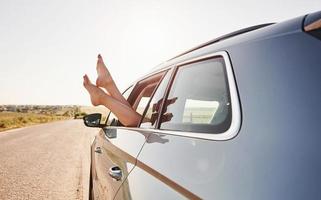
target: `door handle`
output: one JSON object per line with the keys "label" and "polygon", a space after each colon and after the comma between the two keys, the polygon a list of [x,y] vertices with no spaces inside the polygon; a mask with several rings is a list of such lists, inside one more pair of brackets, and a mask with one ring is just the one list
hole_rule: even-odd
{"label": "door handle", "polygon": [[101,154],[102,152],[101,147],[97,146],[99,147],[96,147],[95,152]]}
{"label": "door handle", "polygon": [[118,181],[121,180],[122,176],[122,172],[121,168],[117,166],[112,166],[114,167],[109,168],[109,175],[114,179]]}

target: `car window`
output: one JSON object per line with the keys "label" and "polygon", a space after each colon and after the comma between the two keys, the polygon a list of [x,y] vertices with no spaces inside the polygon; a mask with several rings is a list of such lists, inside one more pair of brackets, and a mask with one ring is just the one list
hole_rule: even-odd
{"label": "car window", "polygon": [[134,110],[135,109],[139,114],[143,115],[146,108],[150,100],[150,99],[160,82],[163,78],[167,71],[163,71],[148,77],[138,82],[133,92],[132,105]]}
{"label": "car window", "polygon": [[[134,110],[141,115],[143,115],[145,109],[148,104],[153,93],[155,89],[158,85],[160,81],[166,73],[166,71],[163,71],[148,77],[136,83],[134,88],[129,88],[123,95],[127,100]],[[110,113],[110,115],[108,119],[107,125],[111,125],[113,126],[117,125],[121,125],[116,116],[112,113]]]}
{"label": "car window", "polygon": [[231,108],[229,90],[224,61],[225,60],[221,57],[211,59],[185,65],[178,67],[177,71],[165,104],[163,110],[160,129],[169,130],[198,132],[213,133],[221,133],[227,130],[231,123]]}
{"label": "car window", "polygon": [[128,90],[127,88],[123,94],[122,94],[125,99],[128,99],[133,89],[133,86],[129,87]]}
{"label": "car window", "polygon": [[[122,125],[118,122],[118,118],[111,112],[110,111],[107,119],[107,123],[106,124],[110,126],[115,126]],[[122,95],[123,95],[125,99],[128,99],[133,89],[133,86],[131,86],[124,91]]]}
{"label": "car window", "polygon": [[151,100],[147,106],[148,106],[145,111],[145,114],[142,122],[140,126],[140,127],[147,128],[155,128],[156,123],[159,115],[160,109],[160,107],[162,103],[165,91],[168,84],[169,80],[170,79],[172,70],[168,71],[160,83],[155,92]]}
{"label": "car window", "polygon": [[136,108],[136,112],[142,115],[150,99],[153,92],[157,85],[157,82],[154,83],[144,88],[143,90],[136,100],[137,100],[134,105]]}

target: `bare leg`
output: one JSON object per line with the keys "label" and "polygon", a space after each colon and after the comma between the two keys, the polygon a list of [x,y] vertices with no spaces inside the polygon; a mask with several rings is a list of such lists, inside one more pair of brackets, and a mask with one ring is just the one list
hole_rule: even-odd
{"label": "bare leg", "polygon": [[91,98],[91,101],[94,106],[103,105],[111,110],[118,118],[123,125],[128,126],[132,126],[134,127],[138,125],[140,121],[141,117],[141,115],[136,112],[129,106],[125,104],[124,104],[115,98],[107,94],[101,89],[90,82],[89,78],[85,74],[83,84],[89,93]]}
{"label": "bare leg", "polygon": [[96,85],[103,88],[113,97],[124,104],[131,107],[131,106],[127,101],[122,95],[116,85],[112,77],[103,61],[103,60],[100,54],[98,55],[97,68],[96,66],[98,77],[96,81]]}

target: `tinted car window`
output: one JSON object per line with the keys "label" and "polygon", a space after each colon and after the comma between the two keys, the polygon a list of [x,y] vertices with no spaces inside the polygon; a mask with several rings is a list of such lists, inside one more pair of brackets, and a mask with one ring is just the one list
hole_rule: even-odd
{"label": "tinted car window", "polygon": [[148,128],[153,128],[155,127],[158,116],[159,116],[160,108],[164,95],[165,91],[171,75],[171,71],[168,71],[165,76],[159,85],[154,94],[146,109],[144,118],[142,124],[141,122],[141,127]]}
{"label": "tinted car window", "polygon": [[161,129],[170,130],[201,132],[216,133],[221,133],[225,131],[229,128],[231,121],[231,108],[229,91],[225,68],[224,60],[221,56],[217,58],[211,59],[181,66],[178,69],[163,110],[163,114],[161,118]]}

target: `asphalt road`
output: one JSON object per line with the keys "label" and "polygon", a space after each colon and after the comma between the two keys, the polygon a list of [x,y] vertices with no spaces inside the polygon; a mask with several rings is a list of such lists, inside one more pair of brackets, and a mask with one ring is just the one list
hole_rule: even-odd
{"label": "asphalt road", "polygon": [[62,121],[28,127],[4,132],[0,132],[0,200],[12,199],[16,200],[23,199],[66,199],[70,200],[75,199],[88,199],[89,170],[90,166],[90,144],[98,130],[93,128],[88,128],[83,125],[82,120],[70,120],[68,121]]}

